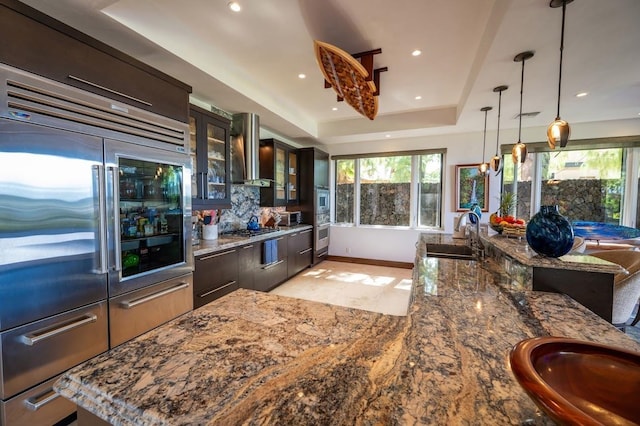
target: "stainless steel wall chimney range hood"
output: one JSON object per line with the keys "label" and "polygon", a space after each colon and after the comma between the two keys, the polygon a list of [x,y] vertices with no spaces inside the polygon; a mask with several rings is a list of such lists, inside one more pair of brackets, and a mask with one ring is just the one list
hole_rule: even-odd
{"label": "stainless steel wall chimney range hood", "polygon": [[234,184],[240,184],[256,186],[269,186],[270,182],[266,179],[260,179],[259,172],[259,116],[251,113],[239,113],[233,115],[232,119],[231,142],[231,182]]}

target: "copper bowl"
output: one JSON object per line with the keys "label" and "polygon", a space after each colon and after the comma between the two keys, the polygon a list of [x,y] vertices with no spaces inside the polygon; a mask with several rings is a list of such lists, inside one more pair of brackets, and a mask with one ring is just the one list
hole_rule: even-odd
{"label": "copper bowl", "polygon": [[614,424],[619,426],[640,424],[640,353],[614,347],[566,338],[552,337],[540,337],[522,341],[515,345],[510,354],[510,366],[518,382],[537,405],[558,423],[588,425]]}

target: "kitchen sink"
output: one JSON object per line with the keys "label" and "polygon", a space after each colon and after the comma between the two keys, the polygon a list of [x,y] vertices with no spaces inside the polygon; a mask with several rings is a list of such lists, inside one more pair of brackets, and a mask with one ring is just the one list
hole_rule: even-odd
{"label": "kitchen sink", "polygon": [[475,260],[472,248],[468,246],[464,245],[443,244],[433,243],[426,243],[427,257],[443,258],[465,260]]}

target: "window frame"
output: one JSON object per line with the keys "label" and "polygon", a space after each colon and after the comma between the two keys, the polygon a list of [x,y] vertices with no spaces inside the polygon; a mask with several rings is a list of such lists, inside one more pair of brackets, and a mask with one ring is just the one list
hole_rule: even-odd
{"label": "window frame", "polygon": [[[614,149],[619,148],[623,149],[623,159],[622,166],[625,176],[623,182],[624,188],[620,224],[624,226],[635,227],[640,226],[636,219],[639,215],[640,211],[638,204],[638,186],[640,162],[640,135],[630,136],[573,140],[562,151],[578,151],[602,149]],[[551,152],[557,152],[550,148],[546,142],[527,143],[528,155],[534,155],[534,167],[532,175],[532,184],[530,206],[530,218],[540,209],[542,193],[541,195],[542,184],[540,179],[542,163],[539,159],[538,153]],[[512,161],[511,156],[512,145],[501,145],[500,150],[503,162]],[[502,172],[500,182],[500,192],[504,191],[504,174]]]}
{"label": "window frame", "polygon": [[[374,153],[331,156],[334,170],[334,206],[339,202],[337,198],[338,174],[338,161],[345,160],[354,160],[354,174],[353,215],[351,222],[337,222],[337,207],[332,210],[332,223],[336,225],[377,228],[400,229],[443,230],[445,188],[446,148],[438,149],[399,151]],[[411,165],[409,199],[409,225],[380,225],[364,224],[360,223],[361,209],[361,198],[360,159],[371,158],[392,157],[395,156],[411,156]],[[434,154],[440,155],[440,199],[438,205],[438,224],[431,226],[419,226],[419,218],[420,194],[419,190],[420,182],[420,156],[425,155],[432,155]]]}

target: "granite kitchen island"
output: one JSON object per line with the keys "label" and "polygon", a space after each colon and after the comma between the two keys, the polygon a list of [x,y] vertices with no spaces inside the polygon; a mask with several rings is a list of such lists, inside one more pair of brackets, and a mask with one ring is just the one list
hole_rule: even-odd
{"label": "granite kitchen island", "polygon": [[245,424],[361,425],[386,424],[553,424],[523,392],[508,369],[508,352],[515,343],[528,337],[553,335],[582,339],[640,351],[640,345],[566,295],[529,291],[506,276],[497,263],[429,258],[418,243],[411,303],[407,317],[391,316],[240,289],[66,372],[56,386],[56,390],[90,413],[115,425]]}

